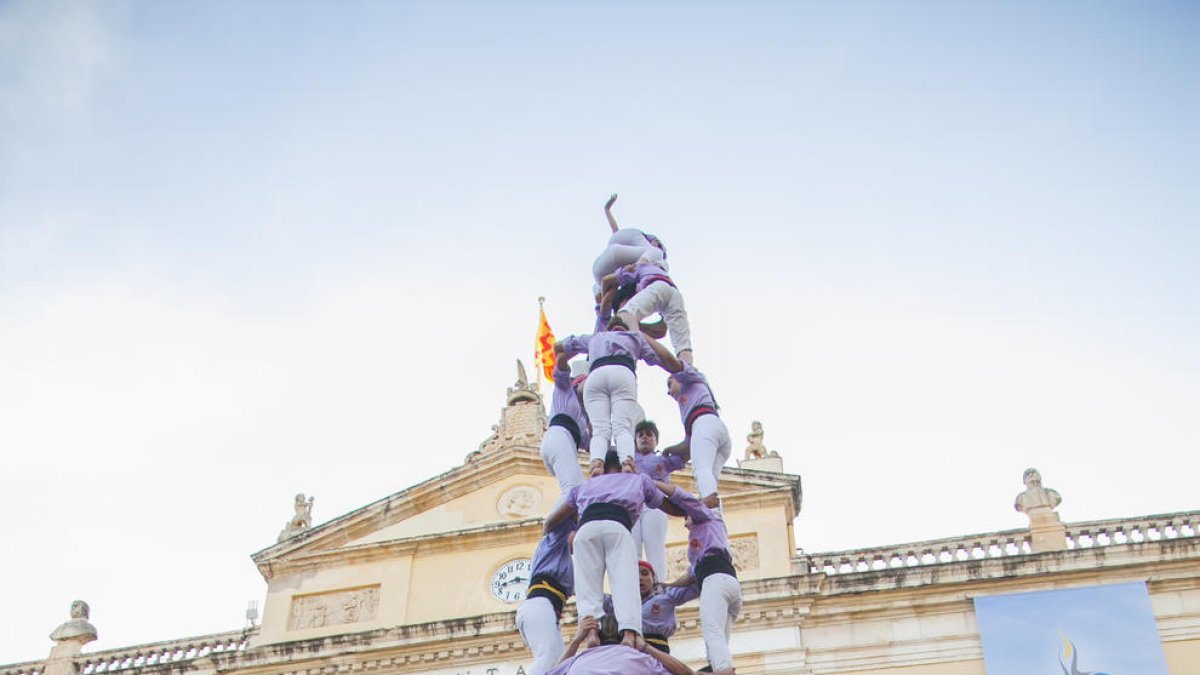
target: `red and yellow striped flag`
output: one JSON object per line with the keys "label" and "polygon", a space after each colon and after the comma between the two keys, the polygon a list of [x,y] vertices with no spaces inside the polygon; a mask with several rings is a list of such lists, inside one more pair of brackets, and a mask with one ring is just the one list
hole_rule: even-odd
{"label": "red and yellow striped flag", "polygon": [[547,379],[552,382],[555,363],[554,345],[556,341],[551,328],[548,323],[544,310],[541,306],[542,298],[539,298],[539,309],[540,317],[535,346],[535,360],[540,364]]}

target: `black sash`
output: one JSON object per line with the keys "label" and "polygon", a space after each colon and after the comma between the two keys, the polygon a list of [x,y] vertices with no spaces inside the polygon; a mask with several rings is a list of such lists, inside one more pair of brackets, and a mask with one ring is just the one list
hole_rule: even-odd
{"label": "black sash", "polygon": [[579,448],[581,444],[581,433],[578,425],[575,420],[568,415],[562,413],[558,413],[553,416],[549,422],[549,426],[558,426],[563,428],[569,432],[573,438],[575,443],[575,447]]}
{"label": "black sash", "polygon": [[590,364],[589,372],[593,372],[602,366],[611,365],[620,365],[625,367],[636,374],[636,362],[632,357],[621,355],[611,355],[596,359]]}
{"label": "black sash", "polygon": [[659,651],[668,654],[670,653],[669,643],[667,637],[660,634],[652,633],[645,633],[643,636],[646,642]]}
{"label": "black sash", "polygon": [[533,577],[527,590],[527,598],[544,597],[552,603],[557,617],[560,619],[565,599],[568,595],[562,588],[561,584],[550,575],[540,574]]}
{"label": "black sash", "polygon": [[580,528],[585,523],[592,521],[605,520],[614,521],[619,523],[631,532],[633,523],[627,510],[619,505],[607,502],[598,502],[590,505],[585,509],[580,520]]}
{"label": "black sash", "polygon": [[685,420],[685,433],[690,437],[692,427],[696,419],[706,415],[717,415],[716,409],[707,405],[698,405],[689,412]]}
{"label": "black sash", "polygon": [[715,554],[704,557],[696,566],[695,571],[696,582],[702,590],[704,580],[709,576],[720,573],[727,574],[737,579],[736,571],[732,563],[723,556],[718,554]]}

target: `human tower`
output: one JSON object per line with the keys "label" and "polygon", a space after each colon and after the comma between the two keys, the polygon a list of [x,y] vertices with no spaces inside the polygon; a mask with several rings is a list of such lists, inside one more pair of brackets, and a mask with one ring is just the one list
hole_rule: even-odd
{"label": "human tower", "polygon": [[[545,465],[561,486],[562,495],[545,520],[545,533],[534,554],[529,588],[516,614],[517,626],[533,657],[529,675],[580,675],[617,672],[689,674],[695,672],[670,654],[670,639],[676,630],[675,607],[698,598],[702,633],[709,663],[701,672],[734,673],[729,641],[733,624],[741,608],[741,596],[717,493],[719,473],[730,454],[731,442],[707,378],[696,368],[683,296],[669,275],[666,248],[655,235],[619,226],[612,212],[615,193],[604,206],[612,234],[593,266],[597,324],[591,334],[574,335],[555,343],[554,388],[549,425],[540,448]],[[682,441],[657,452],[658,428],[644,418],[637,396],[637,362],[668,371],[668,393],[677,402],[686,433]],[[664,584],[667,515],[682,517],[689,534],[687,573]],[[573,594],[577,597],[578,632],[565,648],[559,622],[564,603]],[[670,483],[670,474],[691,462],[698,495]],[[586,480],[577,453],[590,454]],[[661,321],[645,324],[642,320],[659,313]],[[602,593],[606,576],[612,596]],[[658,341],[668,334],[670,349]]]}

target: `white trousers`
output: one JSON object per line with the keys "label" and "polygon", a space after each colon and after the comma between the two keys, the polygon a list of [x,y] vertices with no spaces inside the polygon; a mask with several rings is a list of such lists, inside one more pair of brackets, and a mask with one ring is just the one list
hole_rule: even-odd
{"label": "white trousers", "polygon": [[619,312],[631,314],[634,318],[631,328],[636,329],[641,320],[656,312],[661,314],[666,324],[672,346],[676,354],[683,351],[692,349],[689,324],[682,294],[674,287],[663,281],[655,281],[633,296]]}
{"label": "white trousers", "polygon": [[616,521],[600,520],[586,522],[578,529],[574,542],[573,557],[575,589],[578,617],[591,616],[599,619],[604,616],[603,599],[603,582],[607,571],[614,613],[620,630],[634,630],[640,634],[642,630],[642,618],[636,553],[630,532]]}
{"label": "white trousers", "polygon": [[666,579],[665,541],[668,528],[668,515],[657,508],[644,508],[631,533],[635,546],[635,554],[641,555],[644,548],[644,558],[653,567],[657,579],[665,583],[671,580]]}
{"label": "white trousers", "polygon": [[735,577],[722,573],[709,575],[705,580],[699,598],[699,605],[701,629],[709,662],[714,670],[733,667],[733,661],[729,646],[733,625],[741,611],[742,599],[740,584]]}
{"label": "white trousers", "polygon": [[595,283],[599,285],[603,277],[614,272],[623,266],[643,260],[662,265],[666,269],[662,251],[650,244],[644,234],[635,228],[620,229],[610,237],[606,247],[594,261],[593,272]]}
{"label": "white trousers", "polygon": [[629,369],[620,365],[606,365],[592,371],[585,382],[584,393],[584,405],[592,426],[592,437],[590,443],[590,456],[592,460],[603,460],[611,442],[615,443],[618,454],[622,460],[633,457],[634,447],[634,424],[641,410],[637,402],[637,376]]}
{"label": "white trousers", "polygon": [[716,415],[705,415],[696,419],[692,426],[690,449],[693,472],[699,497],[705,497],[717,491],[717,481],[722,468],[731,455],[731,442],[728,430],[722,419]]}
{"label": "white trousers", "polygon": [[558,426],[549,426],[544,434],[540,447],[541,457],[546,467],[559,483],[561,492],[565,493],[572,487],[582,483],[582,472],[579,464],[576,445],[573,436],[565,428]]}
{"label": "white trousers", "polygon": [[525,643],[532,653],[534,659],[529,671],[529,675],[542,675],[555,667],[565,651],[563,639],[553,605],[546,597],[526,598],[519,606],[516,612],[516,625]]}

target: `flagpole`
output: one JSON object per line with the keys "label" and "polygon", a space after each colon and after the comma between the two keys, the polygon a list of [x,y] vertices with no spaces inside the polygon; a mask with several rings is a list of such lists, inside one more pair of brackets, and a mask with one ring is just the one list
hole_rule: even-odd
{"label": "flagpole", "polygon": [[[535,370],[537,371],[537,390],[540,396],[542,381],[542,376],[543,366],[540,358],[537,357]],[[544,296],[538,296],[539,310],[539,329],[540,331],[541,321],[544,314],[544,304],[545,300]]]}

